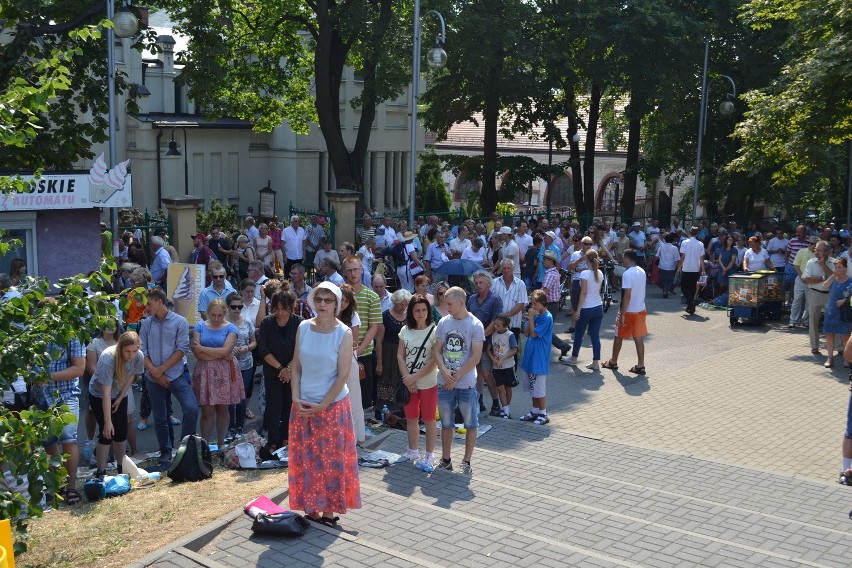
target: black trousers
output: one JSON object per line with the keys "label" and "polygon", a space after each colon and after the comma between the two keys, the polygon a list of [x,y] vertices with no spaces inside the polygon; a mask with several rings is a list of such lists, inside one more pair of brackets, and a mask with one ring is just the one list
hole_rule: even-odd
{"label": "black trousers", "polygon": [[292,403],[292,393],[290,383],[285,383],[279,380],[277,373],[269,375],[264,371],[264,383],[266,394],[266,404],[263,419],[264,428],[266,429],[268,442],[276,447],[281,447],[289,439],[289,421]]}
{"label": "black trousers", "polygon": [[361,382],[362,408],[366,409],[372,406],[377,399],[377,382],[375,379],[375,352],[368,355],[364,355],[358,358],[358,362],[363,364],[365,371],[365,377]]}
{"label": "black trousers", "polygon": [[700,276],[700,272],[681,272],[681,289],[683,294],[687,300],[687,309],[694,310],[696,302],[697,283]]}
{"label": "black trousers", "polygon": [[124,442],[127,440],[128,426],[127,405],[128,405],[127,396],[123,397],[118,407],[115,412],[111,412],[111,419],[114,430],[112,439],[104,438],[103,433],[105,418],[103,407],[103,398],[89,395],[90,409],[92,410],[98,425],[98,444],[108,445],[114,442]]}

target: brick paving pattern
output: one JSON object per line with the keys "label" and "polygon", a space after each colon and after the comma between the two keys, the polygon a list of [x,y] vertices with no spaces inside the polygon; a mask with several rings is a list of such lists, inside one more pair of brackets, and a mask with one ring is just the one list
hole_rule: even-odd
{"label": "brick paving pattern", "polygon": [[[439,470],[429,476],[407,463],[381,470],[361,469],[364,508],[342,516],[342,531],[311,525],[302,539],[272,539],[252,536],[248,517],[237,517],[197,552],[178,548],[148,565],[164,568],[318,566],[573,566],[674,567],[714,566],[747,567],[847,567],[852,551],[849,515],[852,491],[833,482],[839,467],[839,448],[848,397],[845,369],[823,369],[823,359],[810,355],[806,332],[787,332],[778,325],[728,327],[726,313],[700,309],[696,318],[683,318],[676,299],[649,299],[648,377],[631,376],[626,370],[636,362],[632,344],[625,344],[616,374],[554,365],[548,385],[548,427],[482,417],[495,427],[478,440],[472,478]],[[402,453],[406,446],[405,433],[393,432],[380,448]],[[511,409],[517,417],[528,410],[529,398],[518,388]],[[604,359],[610,354],[613,310],[605,318]],[[452,458],[460,464],[461,449],[457,441]],[[583,365],[590,359],[590,348],[580,354]],[[557,322],[562,329],[569,320],[559,315]]]}

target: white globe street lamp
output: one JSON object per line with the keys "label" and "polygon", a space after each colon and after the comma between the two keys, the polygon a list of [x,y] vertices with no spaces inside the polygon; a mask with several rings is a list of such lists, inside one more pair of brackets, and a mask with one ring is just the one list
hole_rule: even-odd
{"label": "white globe street lamp", "polygon": [[[415,0],[414,11],[414,31],[413,64],[411,87],[411,101],[410,128],[409,185],[409,228],[414,231],[415,210],[416,150],[417,116],[419,93],[420,63],[421,53],[420,0]],[[427,54],[427,64],[433,69],[441,69],[446,65],[448,57],[442,46],[446,40],[445,22],[443,16],[435,10],[430,10],[426,13],[436,16],[440,22],[441,32],[436,38],[435,44]]]}

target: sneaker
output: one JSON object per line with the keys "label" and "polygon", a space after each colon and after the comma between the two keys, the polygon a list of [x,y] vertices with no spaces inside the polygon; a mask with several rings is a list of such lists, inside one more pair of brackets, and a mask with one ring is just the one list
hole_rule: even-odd
{"label": "sneaker", "polygon": [[564,354],[560,356],[559,356],[557,360],[560,362],[565,363],[570,359],[572,359],[572,357],[568,355]]}
{"label": "sneaker", "polygon": [[436,469],[440,469],[448,471],[453,471],[453,466],[451,460],[444,460],[442,457],[441,459],[438,464],[437,463]]}
{"label": "sneaker", "polygon": [[235,429],[229,429],[228,433],[227,434],[224,439],[224,443],[227,445],[228,444],[235,439]]}
{"label": "sneaker", "polygon": [[472,468],[470,463],[463,461],[462,462],[461,469],[461,473],[465,475],[472,476]]}
{"label": "sneaker", "polygon": [[505,412],[506,411],[501,411],[499,415],[499,418],[506,419],[511,419],[511,418],[510,414]]}
{"label": "sneaker", "polygon": [[541,414],[534,418],[536,419],[532,422],[537,425],[544,425],[549,423],[549,418],[545,415]]}
{"label": "sneaker", "polygon": [[492,406],[492,407],[489,413],[489,416],[496,417],[500,417],[502,413],[502,411],[499,406]]}
{"label": "sneaker", "polygon": [[572,325],[567,331],[567,333],[574,333],[576,331],[574,327]]}
{"label": "sneaker", "polygon": [[403,456],[403,458],[407,461],[415,461],[419,459],[420,455],[419,450],[413,449],[409,449]]}
{"label": "sneaker", "polygon": [[519,418],[520,421],[531,422],[535,421],[537,419],[538,415],[531,412],[528,413]]}
{"label": "sneaker", "polygon": [[562,361],[562,362],[567,365],[576,367],[579,363],[578,360],[577,360],[572,357],[569,357]]}

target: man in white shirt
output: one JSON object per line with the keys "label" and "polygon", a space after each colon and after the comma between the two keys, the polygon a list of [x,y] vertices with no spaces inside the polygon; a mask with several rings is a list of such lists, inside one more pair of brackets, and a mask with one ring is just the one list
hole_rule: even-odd
{"label": "man in white shirt", "polygon": [[522,263],[527,251],[533,244],[533,238],[528,232],[528,224],[523,220],[518,227],[517,233],[514,238],[515,243],[518,245],[519,253]]}
{"label": "man in white shirt", "polygon": [[628,371],[641,375],[645,375],[644,356],[644,338],[647,334],[645,297],[646,293],[646,274],[644,270],[636,265],[637,255],[635,251],[627,249],[624,254],[623,264],[626,269],[622,277],[622,297],[621,308],[616,316],[616,335],[614,339],[612,355],[610,359],[602,364],[602,367],[614,370],[618,370],[618,357],[624,340],[632,338],[636,347],[638,363]]}
{"label": "man in white shirt", "polygon": [[255,219],[251,216],[247,216],[244,221],[244,232],[249,239],[249,243],[254,243],[256,238],[259,236],[259,230],[255,224]]}
{"label": "man in white shirt", "polygon": [[659,225],[659,221],[656,219],[652,219],[650,224],[646,227],[645,231],[647,236],[649,240],[653,241],[653,236],[659,236],[661,232]]}
{"label": "man in white shirt", "polygon": [[282,239],[285,244],[285,254],[286,258],[284,270],[288,279],[291,266],[298,263],[303,264],[304,260],[307,242],[307,235],[304,229],[300,226],[300,217],[297,215],[293,215],[290,220],[290,226],[285,228],[282,234]]}
{"label": "man in white shirt", "polygon": [[[828,291],[821,285],[833,274],[835,258],[830,257],[830,244],[825,241],[819,241],[816,245],[814,258],[808,260],[801,277],[802,281],[808,286],[807,299],[811,353],[816,355],[820,354],[819,347],[819,339],[820,331],[819,322],[821,311],[825,308],[828,298]],[[832,358],[834,345],[827,345],[828,356]]]}
{"label": "man in white shirt", "polygon": [[465,249],[469,248],[471,246],[471,242],[468,238],[468,228],[463,225],[459,228],[458,237],[451,241],[450,246],[453,258],[460,258]]}
{"label": "man in white shirt", "polygon": [[514,264],[508,259],[504,259],[500,264],[501,276],[494,279],[491,288],[491,293],[501,298],[504,312],[510,319],[510,329],[517,338],[520,334],[522,321],[522,311],[527,302],[528,298],[525,284],[514,273]]}
{"label": "man in white shirt", "polygon": [[692,316],[695,312],[697,285],[700,276],[705,276],[705,270],[704,262],[705,252],[705,248],[703,244],[697,237],[698,227],[693,226],[690,230],[690,238],[682,242],[680,249],[681,258],[676,271],[681,272],[681,288],[683,293],[687,300],[686,312]]}
{"label": "man in white shirt", "polygon": [[501,249],[501,256],[502,260],[512,260],[514,267],[513,271],[515,278],[520,279],[521,271],[519,246],[514,242],[511,227],[505,226],[500,228],[500,236],[503,243]]}
{"label": "man in white shirt", "polygon": [[376,230],[376,244],[381,248],[391,247],[397,239],[396,233],[392,227],[391,218],[387,215],[385,215],[382,223]]}
{"label": "man in white shirt", "polygon": [[372,279],[372,289],[379,297],[381,304],[381,311],[383,312],[392,308],[393,306],[390,294],[387,293],[387,285],[385,277],[380,274],[375,274]]}
{"label": "man in white shirt", "polygon": [[767,246],[767,251],[770,256],[770,261],[777,272],[785,272],[787,244],[789,244],[789,240],[784,238],[784,231],[780,228],[775,228],[775,235],[769,242]]}
{"label": "man in white shirt", "polygon": [[628,235],[630,242],[630,246],[636,251],[638,260],[637,264],[641,267],[645,267],[645,251],[646,235],[642,230],[640,222],[637,221],[632,224],[632,230]]}

